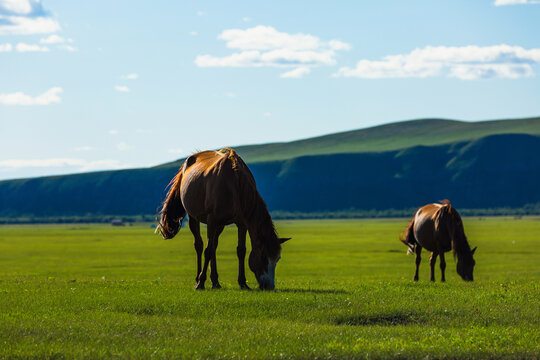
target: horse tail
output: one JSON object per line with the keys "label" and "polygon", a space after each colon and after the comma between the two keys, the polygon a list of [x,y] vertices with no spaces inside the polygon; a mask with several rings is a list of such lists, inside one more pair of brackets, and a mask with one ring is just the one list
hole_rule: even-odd
{"label": "horse tail", "polygon": [[411,254],[414,253],[415,248],[416,244],[416,239],[414,233],[414,227],[415,217],[413,217],[409,224],[404,233],[402,233],[400,237],[400,241],[406,245],[408,247],[407,254]]}
{"label": "horse tail", "polygon": [[182,203],[180,196],[180,190],[183,173],[183,167],[171,181],[168,185],[169,189],[165,200],[163,203],[160,213],[160,219],[156,231],[157,233],[158,229],[164,239],[171,239],[177,234],[180,229],[183,220],[186,215],[186,211]]}

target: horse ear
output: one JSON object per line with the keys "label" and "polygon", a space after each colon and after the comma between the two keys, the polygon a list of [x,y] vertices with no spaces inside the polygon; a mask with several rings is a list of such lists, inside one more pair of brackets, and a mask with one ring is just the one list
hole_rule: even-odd
{"label": "horse ear", "polygon": [[291,239],[292,238],[279,238],[280,244],[281,244]]}
{"label": "horse ear", "polygon": [[477,248],[476,246],[471,252],[471,254],[472,256],[475,252]]}

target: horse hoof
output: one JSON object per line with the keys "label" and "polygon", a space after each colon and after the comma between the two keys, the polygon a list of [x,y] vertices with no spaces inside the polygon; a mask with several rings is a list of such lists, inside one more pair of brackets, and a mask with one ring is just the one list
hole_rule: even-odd
{"label": "horse hoof", "polygon": [[222,288],[220,284],[218,283],[212,285],[212,289],[220,289]]}
{"label": "horse hoof", "polygon": [[198,283],[199,284],[195,285],[194,289],[197,290],[205,290],[204,284]]}
{"label": "horse hoof", "polygon": [[240,289],[243,290],[251,290],[251,289],[248,285],[244,283],[245,284],[240,284]]}
{"label": "horse hoof", "polygon": [[413,281],[417,282],[419,280],[416,276],[414,279],[413,277]]}

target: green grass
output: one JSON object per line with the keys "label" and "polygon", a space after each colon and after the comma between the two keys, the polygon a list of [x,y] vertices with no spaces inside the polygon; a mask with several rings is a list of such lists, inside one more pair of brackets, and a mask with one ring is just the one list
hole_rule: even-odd
{"label": "green grass", "polygon": [[[227,228],[220,240],[217,263],[223,290],[194,292],[195,260],[191,234],[185,228],[174,240],[162,241],[147,225],[119,228],[100,225],[1,226],[0,234],[0,358],[351,358],[527,358],[534,359],[540,357],[540,218],[464,218],[464,224],[472,246],[478,246],[474,283],[465,283],[457,275],[451,254],[447,255],[447,283],[429,283],[428,254],[424,252],[419,283],[412,282],[414,260],[396,238],[408,223],[407,219],[310,221],[278,221],[276,225],[281,235],[294,237],[285,246],[277,270],[277,291],[238,291],[236,281],[235,228]],[[253,275],[249,272],[248,283],[255,286]]]}

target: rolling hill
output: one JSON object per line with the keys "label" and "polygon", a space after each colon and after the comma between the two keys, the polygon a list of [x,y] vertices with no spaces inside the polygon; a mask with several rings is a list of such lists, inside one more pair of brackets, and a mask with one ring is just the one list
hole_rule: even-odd
{"label": "rolling hill", "polygon": [[[436,145],[473,139],[498,134],[506,134],[510,133],[540,135],[540,117],[532,118],[475,122],[469,122],[439,119],[424,119],[399,122],[373,127],[282,143],[272,143],[256,145],[234,146],[235,150],[249,163],[265,161],[289,159],[300,156],[344,153],[377,152],[402,149],[418,145]],[[179,167],[181,160],[157,166],[160,167]]]}
{"label": "rolling hill", "polygon": [[[421,120],[404,122],[293,142],[236,147],[237,151],[246,159],[257,181],[259,189],[272,211],[292,213],[322,213],[359,210],[408,209],[444,198],[450,198],[456,207],[469,209],[514,208],[540,204],[540,118],[469,123],[446,120]],[[152,168],[112,171],[5,181],[0,182],[0,218],[85,216],[92,215],[129,215],[154,214],[165,194],[165,188],[178,169],[179,161]]]}
{"label": "rolling hill", "polygon": [[484,137],[476,140],[433,146],[417,146],[401,150],[371,153],[315,155],[268,163],[256,163],[251,166],[257,179],[264,179],[260,185],[270,208],[291,211],[309,212],[337,211],[345,209],[404,209],[446,198],[451,199],[458,208],[478,208],[517,207],[540,202],[540,137],[522,134],[506,134]]}

